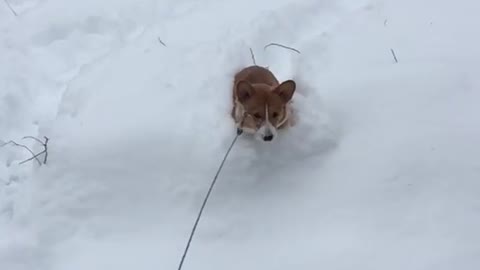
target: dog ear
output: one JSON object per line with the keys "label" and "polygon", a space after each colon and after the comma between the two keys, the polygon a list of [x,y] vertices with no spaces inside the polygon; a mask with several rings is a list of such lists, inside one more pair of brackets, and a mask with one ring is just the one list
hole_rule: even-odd
{"label": "dog ear", "polygon": [[296,83],[292,80],[287,80],[280,84],[273,92],[281,97],[282,100],[286,103],[290,101],[291,100],[296,89]]}
{"label": "dog ear", "polygon": [[235,88],[236,95],[239,101],[242,103],[246,101],[252,97],[254,93],[255,92],[253,87],[246,81],[240,81],[237,83],[236,90]]}

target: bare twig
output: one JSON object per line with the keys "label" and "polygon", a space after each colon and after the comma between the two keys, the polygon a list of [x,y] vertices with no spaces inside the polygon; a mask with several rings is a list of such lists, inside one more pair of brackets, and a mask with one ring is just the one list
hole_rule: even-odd
{"label": "bare twig", "polygon": [[161,37],[158,37],[158,39],[159,43],[166,47],[167,47],[165,43],[159,38]]}
{"label": "bare twig", "polygon": [[32,156],[32,157],[25,160],[19,163],[20,165],[30,161],[34,159],[38,162],[41,167],[42,163],[42,162],[37,158],[43,154],[44,154],[43,164],[47,164],[48,154],[48,146],[49,138],[45,136],[44,137],[45,141],[41,141],[41,140],[35,137],[31,136],[26,136],[21,139],[30,139],[34,140],[39,143],[43,146],[44,150],[39,153],[35,154],[34,153],[31,149],[24,145],[16,143],[15,141],[11,140],[9,142],[3,143],[0,147],[4,147],[5,145],[12,144],[12,145],[24,148],[29,151]]}
{"label": "bare twig", "polygon": [[398,60],[395,53],[393,49],[390,49],[391,52],[396,63],[398,63]]}
{"label": "bare twig", "polygon": [[264,48],[264,50],[271,46],[276,46],[280,47],[294,51],[299,54],[300,54],[302,53],[298,50],[294,48],[290,47],[277,43],[271,43],[267,45]]}
{"label": "bare twig", "polygon": [[250,51],[253,63],[255,64],[253,65],[257,65],[256,62],[254,53],[251,47],[250,50]]}
{"label": "bare twig", "polygon": [[38,165],[42,165],[42,164],[35,154],[34,154],[32,150],[26,146],[21,144],[19,144],[12,140],[9,141],[1,145],[0,146],[1,147],[3,147],[9,144],[19,147],[21,147],[29,151],[32,156],[33,156],[30,160],[36,159],[35,160],[40,164]]}
{"label": "bare twig", "polygon": [[45,151],[44,159],[43,163],[45,164],[47,163],[48,155],[48,146],[49,138],[45,136],[44,135],[45,143],[43,144],[44,148],[44,153]]}
{"label": "bare twig", "polygon": [[14,15],[14,16],[18,16],[18,15],[14,9],[13,8],[8,1],[9,0],[4,0],[4,2],[5,2],[7,6],[11,11]]}
{"label": "bare twig", "polygon": [[26,136],[21,139],[32,139],[43,145],[44,143],[39,139],[32,136]]}
{"label": "bare twig", "polygon": [[41,152],[28,159],[23,161],[19,163],[20,165],[25,163],[34,159],[37,159],[38,161],[38,157],[43,154],[45,153],[45,154],[47,153],[45,150]]}
{"label": "bare twig", "polygon": [[[39,156],[44,153],[44,159],[43,164],[46,164],[48,156],[48,146],[49,138],[45,136],[44,137],[45,141],[43,142],[39,139],[32,136],[25,136],[27,137],[23,137],[23,139],[32,139],[36,141],[41,144],[44,148],[44,150],[36,155],[34,156]],[[28,161],[32,159],[30,159],[28,160],[26,160],[19,164],[21,164],[26,162]]]}

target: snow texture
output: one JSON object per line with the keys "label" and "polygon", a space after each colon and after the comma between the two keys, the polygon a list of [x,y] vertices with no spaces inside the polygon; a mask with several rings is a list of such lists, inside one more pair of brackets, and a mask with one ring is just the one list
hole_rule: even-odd
{"label": "snow texture", "polygon": [[[232,75],[241,67],[252,64],[249,48],[253,48],[257,64],[268,67],[282,80],[293,78],[299,85],[293,101],[300,122],[271,143],[257,142],[243,135],[232,150],[198,228],[184,269],[276,270],[289,269],[471,270],[480,268],[480,79],[478,72],[480,38],[478,34],[480,2],[473,0],[456,1],[436,0],[271,0],[267,1],[119,0],[6,0],[0,7],[0,140],[23,142],[37,152],[43,148],[31,140],[22,140],[22,136],[50,137],[48,165],[18,164],[30,156],[24,149],[8,145],[0,149],[0,270],[85,270],[176,269],[198,210],[219,163],[236,133],[230,116]],[[263,48],[272,41],[299,49],[301,54],[277,47]],[[14,16],[7,3],[19,14]],[[395,63],[391,49],[399,60]]]}

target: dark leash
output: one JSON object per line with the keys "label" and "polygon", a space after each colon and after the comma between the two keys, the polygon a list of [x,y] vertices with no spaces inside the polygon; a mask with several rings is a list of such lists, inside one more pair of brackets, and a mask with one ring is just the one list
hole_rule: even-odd
{"label": "dark leash", "polygon": [[183,265],[190,246],[197,227],[205,207],[212,191],[217,181],[219,175],[224,165],[224,164],[230,153],[239,136],[243,133],[243,129],[237,128],[237,133],[226,153],[215,175],[206,195],[203,202],[191,232],[185,249],[179,265],[177,270],[181,270]]}

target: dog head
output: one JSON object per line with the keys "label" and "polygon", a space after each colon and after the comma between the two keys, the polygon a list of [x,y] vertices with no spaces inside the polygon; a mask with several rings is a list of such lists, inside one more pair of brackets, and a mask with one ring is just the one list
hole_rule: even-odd
{"label": "dog head", "polygon": [[291,100],[297,86],[293,80],[288,80],[275,87],[264,84],[252,84],[243,80],[238,82],[235,89],[235,93],[237,101],[243,107],[244,117],[243,121],[239,127],[247,133],[255,134],[256,137],[266,141],[272,141],[277,134],[277,129],[287,121],[289,116],[287,105]]}

